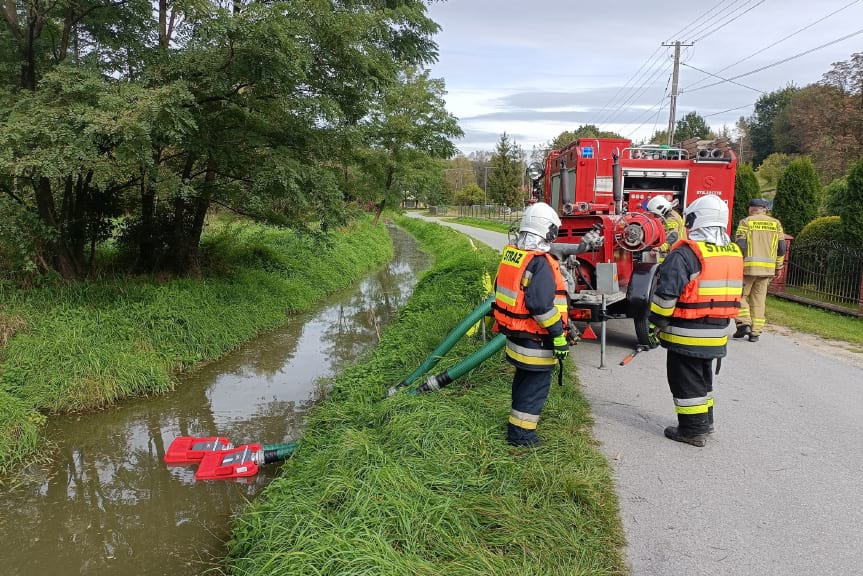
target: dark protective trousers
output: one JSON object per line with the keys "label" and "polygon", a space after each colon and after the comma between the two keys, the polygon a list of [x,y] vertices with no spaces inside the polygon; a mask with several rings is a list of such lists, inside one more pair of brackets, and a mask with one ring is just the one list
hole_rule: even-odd
{"label": "dark protective trousers", "polygon": [[713,359],[705,359],[682,355],[668,349],[667,354],[667,376],[670,389],[673,396],[678,419],[678,428],[681,434],[691,436],[707,433],[713,424]]}
{"label": "dark protective trousers", "polygon": [[[552,373],[552,369],[539,371],[523,369],[516,367],[512,388],[512,410],[508,425],[507,439],[510,444],[522,446],[529,446],[538,442],[536,428],[540,415],[549,393]],[[513,422],[519,422],[518,426]]]}

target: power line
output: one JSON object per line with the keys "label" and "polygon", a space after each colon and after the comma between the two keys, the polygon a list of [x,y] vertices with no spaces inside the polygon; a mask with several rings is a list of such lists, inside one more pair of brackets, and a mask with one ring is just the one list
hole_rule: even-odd
{"label": "power line", "polygon": [[[704,31],[708,29],[723,18],[732,13],[740,7],[737,0],[729,2],[725,3],[719,2],[718,4],[723,8],[720,12],[714,15],[688,33],[689,37],[693,38]],[[751,0],[744,0],[744,5]]]}
{"label": "power line", "polygon": [[722,111],[702,116],[703,118],[707,118],[718,115],[728,112],[741,109],[750,107],[754,105],[755,104],[747,104],[745,105],[727,109]]}
{"label": "power line", "polygon": [[[600,125],[606,122],[599,119],[614,105],[618,98],[631,84],[634,86],[638,79],[649,72],[642,73],[639,77],[639,73],[646,68],[649,70],[655,68],[657,61],[657,55],[662,48],[661,43],[654,51],[623,85],[615,93],[612,97],[597,114],[596,125]],[[693,32],[702,27],[705,18],[711,13],[724,6],[721,2],[716,4],[695,18],[688,24],[670,36],[668,41],[675,37],[678,37],[691,28]],[[615,110],[606,114],[613,116],[623,106],[619,106]],[[732,0],[732,5],[736,0]],[[707,20],[712,20],[712,17]]]}
{"label": "power line", "polygon": [[829,42],[772,63],[722,81],[705,85],[687,90],[685,93],[689,93],[707,88],[728,82],[754,74],[762,71],[785,63],[824,48],[838,43],[863,33],[863,29],[859,30]]}
{"label": "power line", "polygon": [[765,92],[756,88],[731,80],[703,70],[694,66],[681,62],[681,65],[692,69],[702,73],[719,79],[723,81],[732,83],[739,86],[764,94]]}
{"label": "power line", "polygon": [[610,124],[612,121],[617,119],[627,106],[635,101],[642,96],[667,69],[672,64],[668,63],[664,68],[662,67],[658,68],[654,74],[641,86],[634,91],[604,122],[604,124]]}
{"label": "power line", "polygon": [[[830,17],[855,4],[859,3],[862,0],[853,0],[853,1],[833,11],[819,19],[772,43],[747,56],[724,67],[716,72],[716,75],[728,69],[748,60],[781,43],[809,29]],[[703,83],[706,79],[702,79],[685,87],[682,91],[686,91],[692,87]]]}
{"label": "power line", "polygon": [[596,123],[599,124],[603,123],[599,120],[607,110],[611,108],[619,95],[629,87],[631,82],[638,76],[640,78],[639,72],[641,72],[649,63],[651,68],[655,67],[657,60],[656,55],[662,48],[661,43],[642,65],[627,81],[624,85],[620,87],[614,95],[598,113]]}
{"label": "power line", "polygon": [[723,28],[759,6],[767,0],[761,0],[744,11],[730,19],[726,21],[722,24],[716,27],[696,38],[693,42],[697,42],[701,40]]}

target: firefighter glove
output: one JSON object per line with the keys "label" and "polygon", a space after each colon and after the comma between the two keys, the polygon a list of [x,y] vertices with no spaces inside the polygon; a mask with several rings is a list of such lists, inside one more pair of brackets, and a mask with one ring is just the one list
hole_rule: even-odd
{"label": "firefighter glove", "polygon": [[658,347],[660,344],[660,342],[658,334],[659,330],[657,326],[653,323],[649,323],[648,330],[648,339],[649,345],[651,349]]}
{"label": "firefighter glove", "polygon": [[567,358],[569,353],[569,347],[565,335],[561,333],[561,335],[554,337],[553,341],[554,347],[554,357],[559,360],[563,360]]}
{"label": "firefighter glove", "polygon": [[582,237],[581,242],[586,251],[590,251],[595,250],[602,246],[605,238],[596,230],[590,230]]}

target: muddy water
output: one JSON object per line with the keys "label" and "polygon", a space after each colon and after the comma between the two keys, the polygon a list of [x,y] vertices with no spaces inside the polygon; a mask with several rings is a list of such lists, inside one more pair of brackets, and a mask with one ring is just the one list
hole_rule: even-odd
{"label": "muddy water", "polygon": [[279,465],[266,465],[251,482],[195,482],[193,467],[168,467],[161,461],[169,444],[176,436],[227,436],[235,445],[249,442],[278,443],[300,438],[306,413],[320,394],[322,381],[372,348],[378,340],[378,332],[407,300],[419,275],[430,263],[408,234],[392,228],[397,255],[386,268],[365,278],[360,284],[329,299],[315,312],[292,318],[288,324],[183,377],[176,392],[158,397],[133,400],[101,413],[52,419],[48,436],[58,447],[55,461],[48,467],[29,470],[22,485],[0,492],[0,573],[7,575],[197,575],[217,566],[228,537],[231,519],[277,475]]}

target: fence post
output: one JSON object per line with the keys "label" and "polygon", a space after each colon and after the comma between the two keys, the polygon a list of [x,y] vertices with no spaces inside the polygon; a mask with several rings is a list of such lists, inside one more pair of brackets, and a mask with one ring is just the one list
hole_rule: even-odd
{"label": "fence post", "polygon": [[863,316],[863,273],[861,273],[860,294],[859,292],[858,299],[858,311],[861,316]]}
{"label": "fence post", "polygon": [[778,276],[775,277],[771,282],[769,286],[769,291],[773,293],[785,293],[787,276],[791,261],[791,247],[793,236],[785,234],[784,238],[786,242],[786,250],[784,262],[784,265]]}

